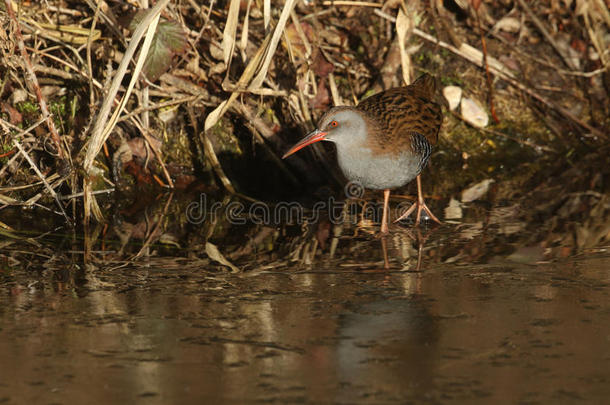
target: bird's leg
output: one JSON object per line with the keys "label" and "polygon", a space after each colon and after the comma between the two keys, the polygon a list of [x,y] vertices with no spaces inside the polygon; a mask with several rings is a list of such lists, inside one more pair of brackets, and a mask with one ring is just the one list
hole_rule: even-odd
{"label": "bird's leg", "polygon": [[440,224],[441,222],[431,211],[427,206],[424,201],[421,183],[420,175],[418,175],[417,178],[418,198],[416,202],[402,215],[397,219],[393,222],[398,222],[407,217],[417,208],[416,218],[415,222],[415,226],[419,226],[421,216],[421,212],[424,211],[431,219]]}
{"label": "bird's leg", "polygon": [[384,201],[382,217],[381,226],[381,231],[380,229],[381,234],[387,234],[388,232],[388,218],[389,204],[390,190],[385,188],[384,193]]}
{"label": "bird's leg", "polygon": [[390,266],[387,249],[387,241],[385,236],[378,238],[381,240],[382,250],[384,261],[384,269],[388,269],[391,267]]}
{"label": "bird's leg", "polygon": [[431,211],[427,206],[424,201],[420,175],[418,175],[416,181],[417,179],[418,197],[418,210],[416,220],[416,225],[418,225],[420,221],[421,213],[423,209],[431,219],[441,225],[441,222]]}

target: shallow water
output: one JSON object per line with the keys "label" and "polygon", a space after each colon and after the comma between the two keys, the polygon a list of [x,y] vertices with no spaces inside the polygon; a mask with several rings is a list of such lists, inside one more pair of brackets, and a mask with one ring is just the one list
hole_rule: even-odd
{"label": "shallow water", "polygon": [[605,403],[610,395],[610,258],[601,256],[530,265],[495,259],[484,265],[424,264],[421,271],[384,270],[381,266],[348,266],[345,262],[328,261],[310,266],[284,267],[234,274],[212,271],[207,267],[168,265],[152,259],[143,265],[82,271],[79,267],[33,270],[4,266],[0,276],[0,403],[180,403],[195,399],[201,403],[483,403]]}

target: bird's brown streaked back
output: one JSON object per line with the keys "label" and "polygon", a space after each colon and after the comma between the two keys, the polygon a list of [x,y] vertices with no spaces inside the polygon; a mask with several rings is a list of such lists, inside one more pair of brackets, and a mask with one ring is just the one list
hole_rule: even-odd
{"label": "bird's brown streaked back", "polygon": [[428,74],[424,74],[409,86],[390,89],[367,98],[355,107],[363,112],[368,129],[374,136],[369,137],[369,147],[377,153],[394,154],[398,151],[411,147],[413,134],[422,134],[432,146],[438,142],[438,135],[442,121],[441,107],[433,101],[436,86],[434,78]]}

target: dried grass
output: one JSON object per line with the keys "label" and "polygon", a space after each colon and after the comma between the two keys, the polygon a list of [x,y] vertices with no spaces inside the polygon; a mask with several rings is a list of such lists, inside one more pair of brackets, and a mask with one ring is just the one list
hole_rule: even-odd
{"label": "dried grass", "polygon": [[[223,10],[214,0],[203,6],[193,1],[173,3],[168,0],[158,0],[131,34],[117,25],[118,14],[111,3],[87,1],[88,7],[62,8],[63,3],[50,0],[31,9],[21,8],[19,3],[5,0],[5,11],[0,12],[3,28],[0,33],[3,80],[0,87],[5,111],[16,111],[16,105],[6,87],[20,91],[31,89],[36,98],[26,93],[26,101],[39,107],[38,117],[27,121],[44,123],[54,145],[51,151],[37,124],[24,131],[16,128],[17,119],[6,113],[0,120],[2,134],[0,155],[14,149],[0,170],[0,182],[8,185],[10,177],[31,168],[35,171],[26,180],[36,192],[24,199],[11,194],[27,188],[3,188],[2,205],[36,203],[45,196],[51,196],[60,206],[63,196],[83,195],[85,220],[92,216],[98,221],[104,220],[94,195],[100,180],[112,186],[100,152],[108,148],[109,140],[120,142],[116,126],[124,125],[146,139],[149,150],[163,172],[167,186],[172,188],[172,177],[164,163],[164,150],[156,147],[155,113],[166,106],[207,108],[202,133],[198,134],[208,161],[225,188],[232,193],[238,191],[225,171],[208,135],[228,113],[240,118],[272,155],[278,155],[272,161],[295,183],[297,171],[306,166],[297,156],[288,168],[279,158],[285,145],[295,139],[282,139],[256,111],[270,108],[268,100],[278,98],[285,107],[282,125],[307,127],[329,105],[356,102],[364,96],[380,89],[378,72],[390,72],[405,83],[410,82],[416,70],[413,55],[426,43],[436,54],[443,48],[478,67],[483,67],[483,59],[474,25],[462,27],[460,43],[449,43],[444,32],[430,33],[429,27],[447,14],[446,10],[432,9],[405,2],[325,1],[309,6],[288,0],[281,3],[231,0]],[[575,0],[573,20],[584,22],[586,37],[578,38],[599,56],[599,65],[587,70],[576,67],[557,41],[540,11],[519,1],[525,19],[531,20],[568,68],[555,66],[558,77],[582,77],[594,81],[608,75],[610,14],[603,0]],[[581,116],[532,86],[518,73],[506,66],[493,51],[486,58],[490,73],[513,86],[511,95],[524,94],[559,115],[549,118],[578,132],[594,145],[608,141],[607,123]],[[188,46],[184,54],[176,56],[175,68],[152,84],[142,80],[140,74],[161,16],[181,24]],[[90,109],[84,124],[74,125],[74,133],[67,133],[55,123],[70,117],[50,113],[44,93],[50,81],[57,84],[61,91],[77,88],[77,103]],[[290,63],[294,84],[284,80],[283,70]],[[397,62],[391,59],[389,50],[397,40],[399,58]],[[41,166],[41,156],[57,160],[57,164]],[[348,42],[358,40],[363,49],[351,49]],[[375,22],[374,26],[359,27],[354,21]],[[541,143],[535,139],[522,145]]]}

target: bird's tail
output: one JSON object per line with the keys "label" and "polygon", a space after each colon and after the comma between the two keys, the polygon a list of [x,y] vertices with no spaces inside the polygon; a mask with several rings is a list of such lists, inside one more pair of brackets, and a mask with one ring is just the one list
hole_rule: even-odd
{"label": "bird's tail", "polygon": [[429,99],[433,99],[434,95],[436,91],[436,80],[432,75],[425,73],[419,77],[410,85],[417,91],[424,96]]}

